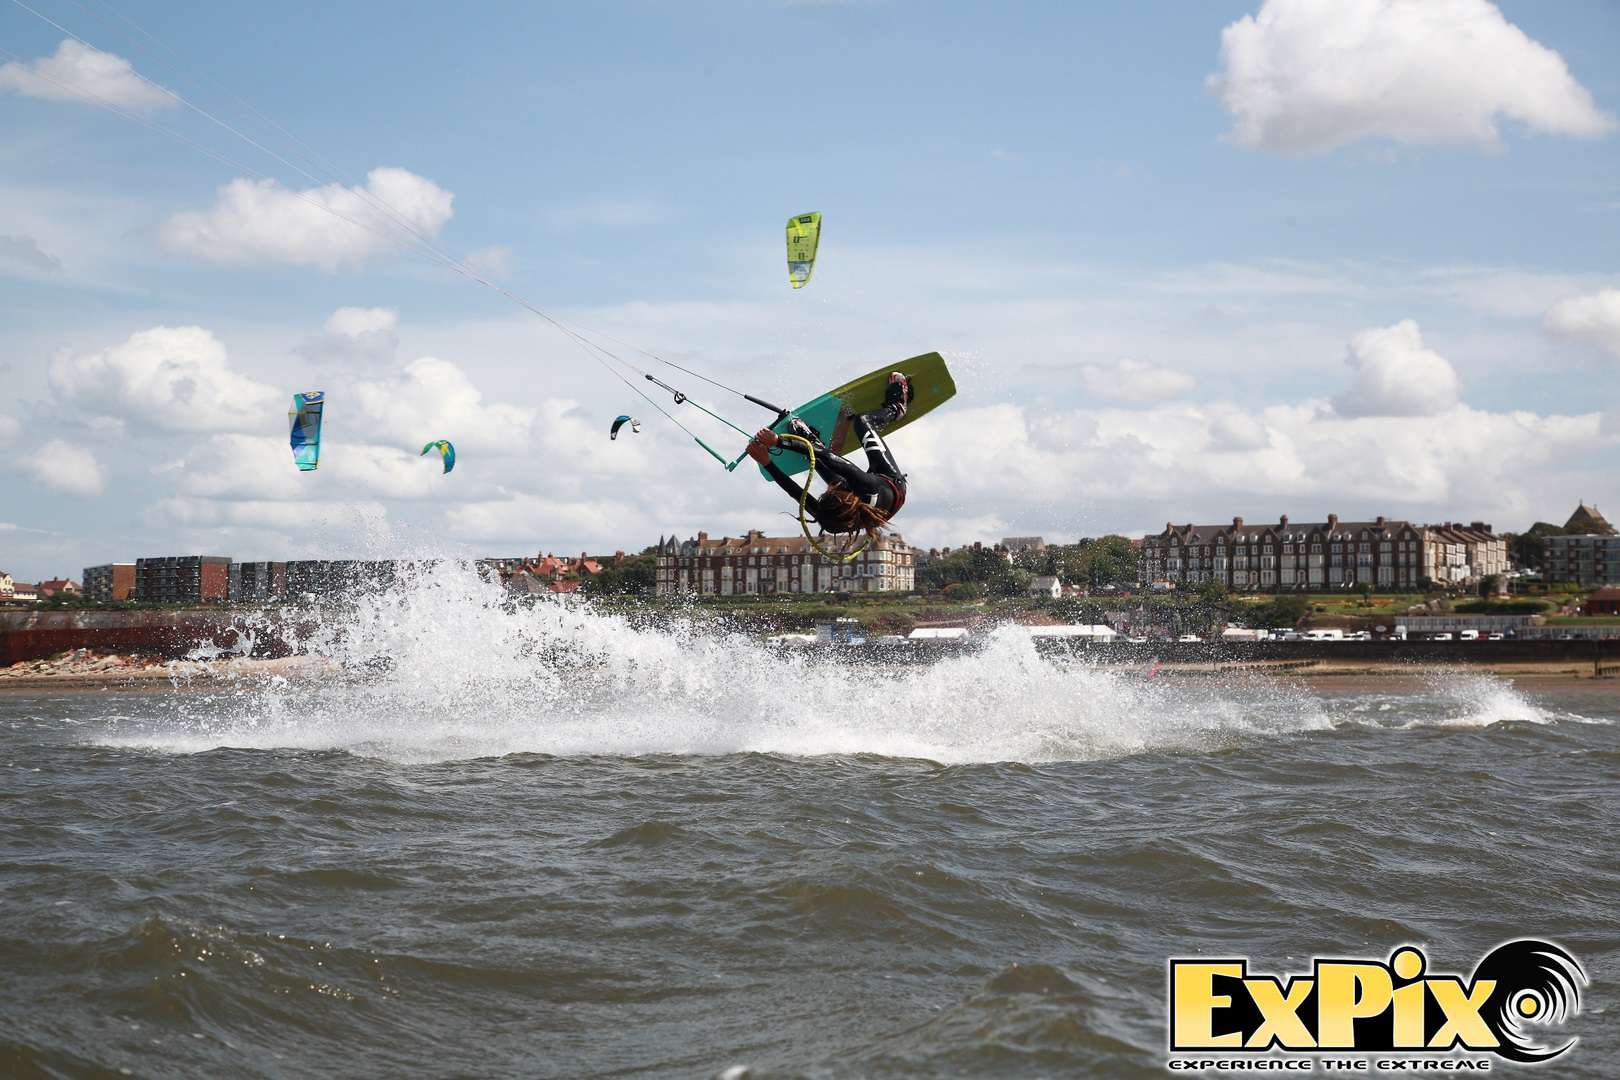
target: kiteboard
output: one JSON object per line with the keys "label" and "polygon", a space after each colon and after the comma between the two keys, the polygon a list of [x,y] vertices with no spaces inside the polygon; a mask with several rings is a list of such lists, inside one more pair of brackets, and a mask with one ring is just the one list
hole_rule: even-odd
{"label": "kiteboard", "polygon": [[[913,396],[905,415],[881,430],[885,437],[919,419],[947,401],[956,394],[956,386],[942,356],[936,351],[885,366],[842,385],[804,404],[771,426],[778,434],[787,430],[790,419],[795,416],[818,432],[824,444],[841,455],[850,455],[860,448],[860,442],[851,425],[852,417],[883,407],[890,373],[896,371],[905,373],[911,382]],[[785,441],[772,449],[773,460],[783,473],[794,475],[809,469],[808,458],[789,441]]]}

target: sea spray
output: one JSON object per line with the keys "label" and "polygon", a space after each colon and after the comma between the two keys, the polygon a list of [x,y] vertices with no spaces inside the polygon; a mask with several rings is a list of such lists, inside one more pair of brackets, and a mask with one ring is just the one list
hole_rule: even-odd
{"label": "sea spray", "polygon": [[[394,761],[453,760],[522,752],[564,755],[780,753],[799,756],[871,754],[948,763],[1085,761],[1165,749],[1214,749],[1368,720],[1353,698],[1318,696],[1306,684],[1241,673],[1182,679],[1147,679],[1135,668],[1103,668],[1041,656],[1027,633],[1012,625],[990,631],[978,649],[928,665],[842,665],[763,644],[749,634],[672,612],[626,614],[571,597],[516,600],[465,562],[439,561],[409,567],[393,588],[356,593],[344,604],[281,615],[282,631],[308,660],[301,678],[233,682],[223,692],[186,694],[171,726],[119,736],[174,750],[233,747],[341,749]],[[1427,722],[1537,718],[1542,714],[1499,679],[1449,676],[1434,686]],[[243,639],[267,633],[252,617],[243,619]]]}

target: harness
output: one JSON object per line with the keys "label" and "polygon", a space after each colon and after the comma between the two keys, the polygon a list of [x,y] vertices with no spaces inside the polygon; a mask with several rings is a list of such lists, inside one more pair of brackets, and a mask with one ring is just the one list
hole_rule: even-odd
{"label": "harness", "polygon": [[879,478],[887,482],[894,494],[894,504],[888,515],[891,519],[904,505],[906,497],[906,487],[890,477],[880,473]]}

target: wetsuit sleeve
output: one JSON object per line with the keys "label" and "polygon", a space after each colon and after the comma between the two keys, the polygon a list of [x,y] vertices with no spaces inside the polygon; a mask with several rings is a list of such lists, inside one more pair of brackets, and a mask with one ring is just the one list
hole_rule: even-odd
{"label": "wetsuit sleeve", "polygon": [[797,504],[802,495],[805,500],[804,504],[806,512],[813,518],[817,517],[819,510],[818,499],[812,495],[804,495],[804,488],[796,481],[781,470],[773,461],[764,466],[766,472]]}

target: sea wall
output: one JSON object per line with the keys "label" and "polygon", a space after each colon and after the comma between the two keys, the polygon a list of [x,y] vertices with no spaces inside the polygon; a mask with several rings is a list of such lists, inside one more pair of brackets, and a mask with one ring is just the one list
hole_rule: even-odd
{"label": "sea wall", "polygon": [[[307,632],[306,615],[294,611],[261,613],[202,608],[171,610],[115,610],[0,611],[0,666],[44,658],[76,648],[145,653],[177,658],[203,645],[269,657],[289,655],[288,642]],[[1103,664],[1191,663],[1229,663],[1315,661],[1385,664],[1468,664],[1493,665],[1564,663],[1612,667],[1620,664],[1620,638],[1571,640],[1431,641],[1378,641],[1096,642],[1083,639],[1037,638],[1036,646],[1044,655],[1067,656]],[[823,644],[787,647],[818,659],[886,663],[931,662],[983,647],[984,636],[958,641],[870,642],[861,646]],[[239,629],[251,615],[253,630],[247,639]]]}
{"label": "sea wall", "polygon": [[[1372,641],[1106,642],[1049,638],[1035,641],[1041,655],[1072,658],[1096,664],[1143,665],[1155,662],[1170,664],[1229,664],[1310,661],[1361,663],[1373,666],[1564,664],[1609,668],[1620,664],[1620,639],[1463,641]],[[969,652],[985,645],[983,639],[871,642],[860,645],[816,644],[785,647],[818,659],[881,663],[928,663]]]}
{"label": "sea wall", "polygon": [[[222,610],[188,609],[180,610],[118,610],[0,611],[0,666],[48,657],[70,649],[87,648],[117,652],[141,652],[176,658],[206,644],[223,649],[241,650],[247,643],[233,623],[241,620],[241,614]],[[261,656],[285,655],[287,650],[273,621],[253,635],[251,653]]]}

